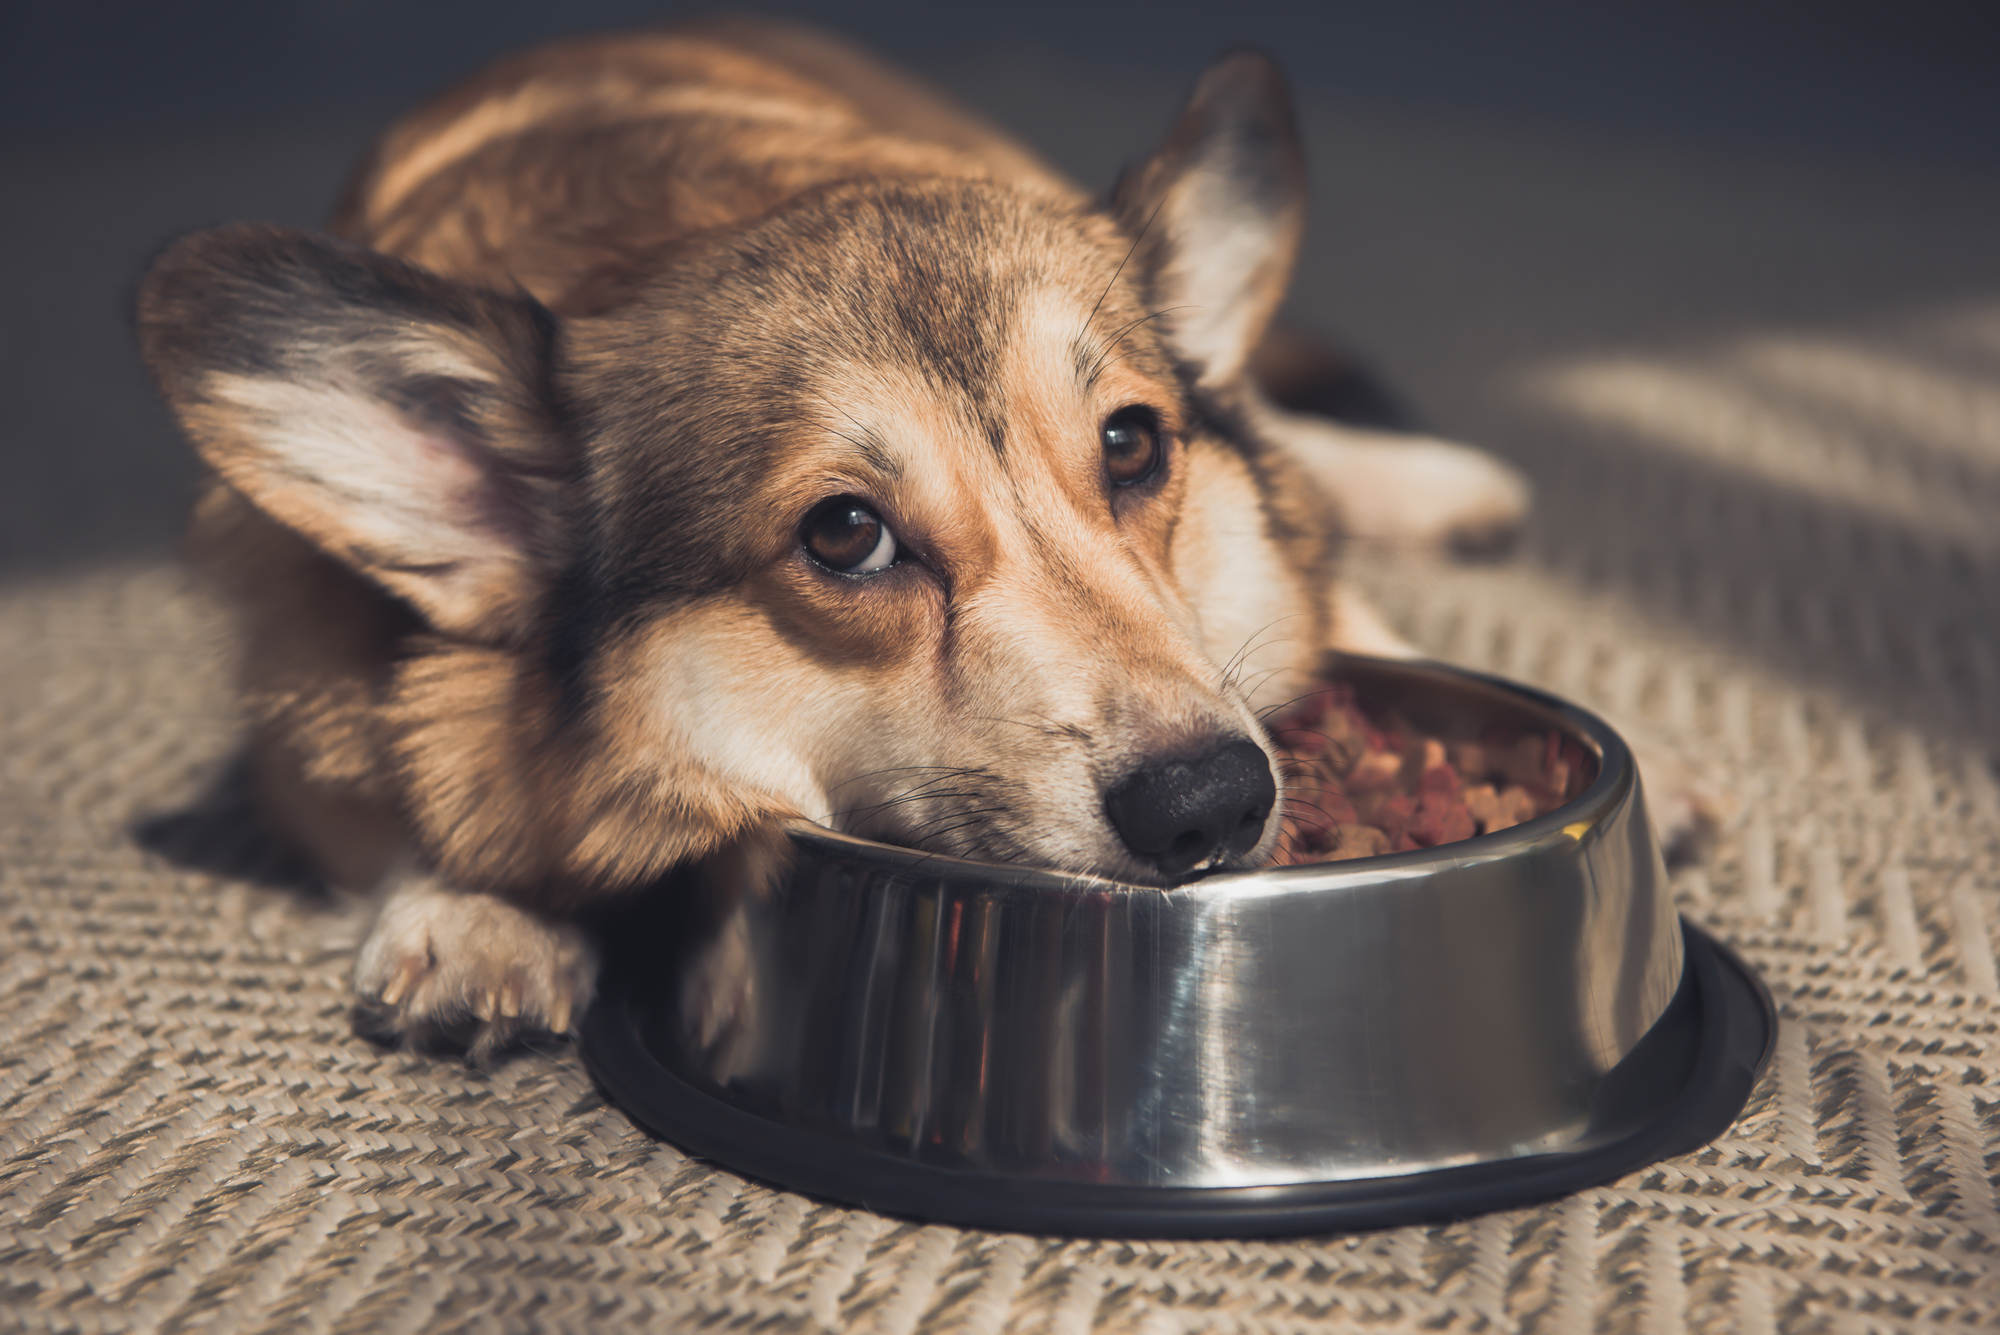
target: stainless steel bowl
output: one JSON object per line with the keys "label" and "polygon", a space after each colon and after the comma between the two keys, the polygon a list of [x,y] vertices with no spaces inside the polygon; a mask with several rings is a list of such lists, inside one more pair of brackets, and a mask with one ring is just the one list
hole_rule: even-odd
{"label": "stainless steel bowl", "polygon": [[[744,898],[717,921],[626,929],[586,1032],[586,1055],[614,1098],[667,1137],[760,1176],[838,1198],[958,1222],[1059,1231],[1181,1233],[1277,1231],[1453,1213],[1615,1175],[1635,1151],[1686,1148],[1689,1113],[1664,1126],[1675,1100],[1701,1094],[1704,1141],[1737,1112],[1770,1047],[1769,1001],[1738,962],[1677,922],[1631,752],[1602,721],[1551,696],[1442,666],[1348,659],[1339,668],[1368,708],[1394,707],[1431,735],[1474,738],[1493,726],[1563,730],[1597,760],[1597,775],[1574,801],[1516,828],[1429,850],[1338,863],[1216,875],[1171,890],[923,854],[801,825],[790,831],[796,861],[772,894]],[[686,944],[663,968],[661,931]],[[1684,940],[1701,956],[1702,970],[1684,967]]]}

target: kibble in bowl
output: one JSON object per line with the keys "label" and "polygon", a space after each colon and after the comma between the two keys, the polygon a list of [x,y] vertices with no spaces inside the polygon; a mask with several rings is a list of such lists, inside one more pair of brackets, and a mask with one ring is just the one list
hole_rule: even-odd
{"label": "kibble in bowl", "polygon": [[1549,722],[1438,715],[1433,705],[1429,726],[1413,721],[1400,701],[1367,708],[1355,682],[1341,677],[1336,666],[1334,675],[1266,721],[1280,755],[1282,824],[1275,864],[1296,865],[1416,851],[1503,831],[1545,814],[1578,796],[1597,773],[1596,757],[1579,738]]}

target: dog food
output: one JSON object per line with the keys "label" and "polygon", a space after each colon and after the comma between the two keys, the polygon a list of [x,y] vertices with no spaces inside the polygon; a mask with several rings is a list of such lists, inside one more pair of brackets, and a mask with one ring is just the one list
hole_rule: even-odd
{"label": "dog food", "polygon": [[1349,859],[1435,846],[1509,828],[1555,808],[1580,793],[1594,771],[1582,746],[1558,731],[1491,731],[1474,740],[1445,740],[1425,734],[1395,712],[1372,715],[1361,709],[1350,686],[1330,682],[1288,707],[1268,724],[1281,761],[1283,821],[1275,864],[1287,865]]}

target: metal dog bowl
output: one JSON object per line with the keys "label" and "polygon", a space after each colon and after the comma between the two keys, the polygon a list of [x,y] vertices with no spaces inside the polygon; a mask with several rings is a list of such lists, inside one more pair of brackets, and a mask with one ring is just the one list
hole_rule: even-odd
{"label": "metal dog bowl", "polygon": [[1339,668],[1366,708],[1394,707],[1432,736],[1476,736],[1492,724],[1564,730],[1597,759],[1597,775],[1575,800],[1513,829],[1431,849],[1338,863],[1216,875],[1171,890],[923,854],[800,825],[790,831],[796,862],[773,894],[745,898],[718,919],[624,923],[615,934],[602,992],[584,1025],[584,1055],[603,1086],[640,1123],[689,1150],[776,1184],[876,1209],[966,1225],[1044,1232],[1173,1236],[1274,1233],[1392,1225],[1511,1207],[1597,1183],[1707,1142],[1739,1113],[1775,1039],[1770,997],[1739,959],[1675,915],[1630,751],[1602,721],[1560,700],[1494,679],[1430,665],[1347,658]]}

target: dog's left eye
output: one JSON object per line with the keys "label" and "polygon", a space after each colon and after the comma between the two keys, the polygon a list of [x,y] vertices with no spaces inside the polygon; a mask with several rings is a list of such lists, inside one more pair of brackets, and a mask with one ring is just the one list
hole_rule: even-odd
{"label": "dog's left eye", "polygon": [[837,497],[819,504],[809,513],[803,525],[802,540],[812,559],[833,572],[850,575],[874,574],[895,564],[900,553],[893,531],[867,506],[851,497]]}
{"label": "dog's left eye", "polygon": [[1105,420],[1100,432],[1107,475],[1114,486],[1131,486],[1146,480],[1157,470],[1162,455],[1158,422],[1151,410],[1134,406],[1121,409]]}

